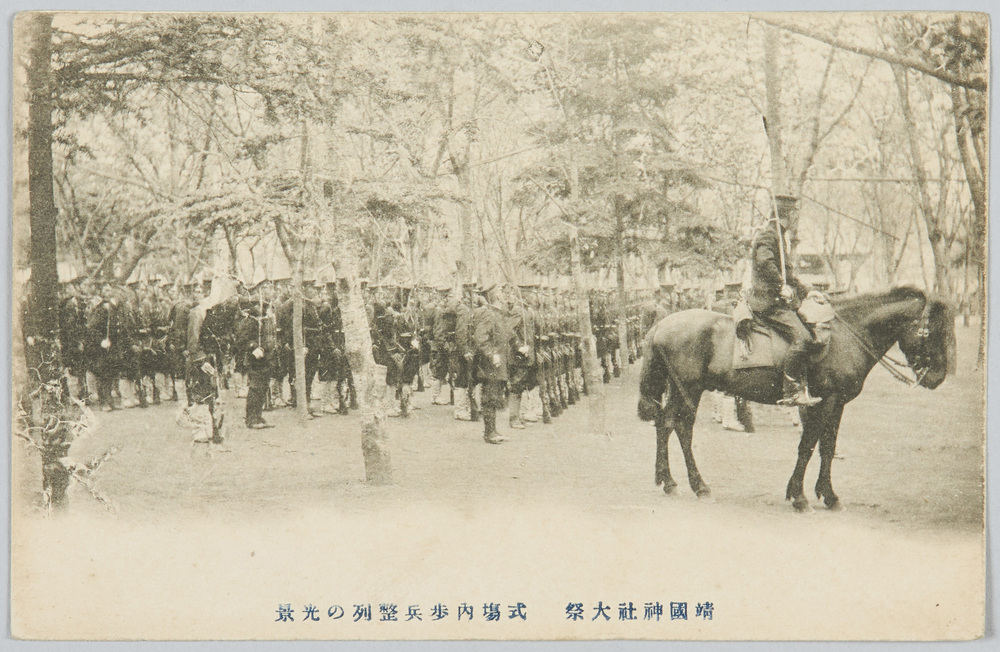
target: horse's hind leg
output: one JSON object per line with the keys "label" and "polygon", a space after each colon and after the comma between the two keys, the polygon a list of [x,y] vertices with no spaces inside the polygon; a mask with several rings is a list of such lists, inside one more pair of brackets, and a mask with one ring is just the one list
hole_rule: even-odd
{"label": "horse's hind leg", "polygon": [[710,488],[703,480],[697,468],[692,452],[693,428],[701,393],[688,391],[688,395],[692,398],[693,405],[690,409],[685,406],[678,419],[676,430],[684,456],[690,485],[695,494],[700,498],[709,498],[711,494]]}
{"label": "horse's hind leg", "polygon": [[661,417],[656,419],[656,427],[657,447],[655,469],[655,482],[657,486],[662,484],[664,493],[669,495],[675,492],[677,485],[671,475],[669,467],[669,457],[668,452],[670,435],[673,431],[673,426]]}

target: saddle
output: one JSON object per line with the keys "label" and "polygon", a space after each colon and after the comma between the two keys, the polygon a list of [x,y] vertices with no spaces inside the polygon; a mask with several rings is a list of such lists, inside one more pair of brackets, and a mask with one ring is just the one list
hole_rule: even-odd
{"label": "saddle", "polygon": [[[745,301],[740,301],[735,306],[732,314],[735,330],[732,366],[734,370],[770,367],[782,367],[789,344],[773,329],[756,318]],[[817,345],[812,358],[822,357],[830,340],[830,324],[834,315],[833,310],[826,299],[809,297],[803,301],[797,312],[803,323],[812,332]]]}

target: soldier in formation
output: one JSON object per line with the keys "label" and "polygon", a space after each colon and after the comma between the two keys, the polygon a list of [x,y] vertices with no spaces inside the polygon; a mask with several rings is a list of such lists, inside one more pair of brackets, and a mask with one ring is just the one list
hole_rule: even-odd
{"label": "soldier in formation", "polygon": [[[65,283],[60,308],[63,361],[75,395],[108,410],[180,400],[182,387],[186,420],[198,441],[222,442],[220,391],[231,386],[246,397],[244,425],[252,430],[272,427],[263,416],[269,410],[296,403],[292,288],[286,279],[266,280],[253,287],[240,287],[237,295],[212,301],[212,283],[142,281],[120,286],[106,284],[97,288],[87,278]],[[478,287],[470,284],[456,287],[365,286],[375,361],[387,367],[388,416],[406,417],[415,407],[411,397],[427,382],[431,388],[430,405],[452,406],[455,419],[483,422],[485,440],[495,444],[506,440],[497,427],[497,413],[509,406],[508,427],[519,430],[536,421],[550,423],[587,393],[576,295],[534,285]],[[314,380],[320,381],[320,409],[309,412],[346,415],[358,407],[352,371],[345,355],[345,334],[335,281],[320,285],[307,281],[302,288],[307,395],[312,397]],[[651,324],[673,309],[668,290],[661,288],[655,299],[635,293],[629,296],[623,322],[618,295],[598,290],[589,294],[590,319],[605,383],[641,356],[641,340]],[[622,352],[620,331],[625,331],[627,347]]]}

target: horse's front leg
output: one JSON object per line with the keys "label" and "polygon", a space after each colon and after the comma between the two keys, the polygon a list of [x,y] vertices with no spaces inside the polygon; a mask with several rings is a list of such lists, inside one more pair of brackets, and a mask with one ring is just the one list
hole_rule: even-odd
{"label": "horse's front leg", "polygon": [[802,408],[800,411],[802,431],[798,448],[798,455],[796,465],[786,490],[786,500],[791,500],[796,511],[803,512],[810,510],[809,502],[804,493],[804,474],[820,436],[823,420],[819,413],[822,409],[822,405],[810,408]]}
{"label": "horse's front leg", "polygon": [[655,483],[658,487],[662,484],[664,493],[669,495],[675,492],[677,485],[670,473],[668,452],[670,435],[673,428],[661,414],[656,418],[655,423],[657,443],[655,467]]}
{"label": "horse's front leg", "polygon": [[823,403],[830,401],[830,405],[826,411],[823,427],[819,442],[819,448],[821,460],[821,465],[815,489],[817,498],[821,498],[829,509],[836,511],[844,509],[832,487],[831,472],[832,462],[835,455],[838,432],[844,405],[838,402],[834,403],[829,397]]}

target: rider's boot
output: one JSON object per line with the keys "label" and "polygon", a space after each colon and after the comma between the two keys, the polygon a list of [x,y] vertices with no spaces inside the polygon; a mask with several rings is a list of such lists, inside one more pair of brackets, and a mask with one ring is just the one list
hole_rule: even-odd
{"label": "rider's boot", "polygon": [[778,403],[782,405],[811,407],[819,403],[822,399],[809,396],[806,383],[793,378],[786,374],[784,374],[783,397]]}

